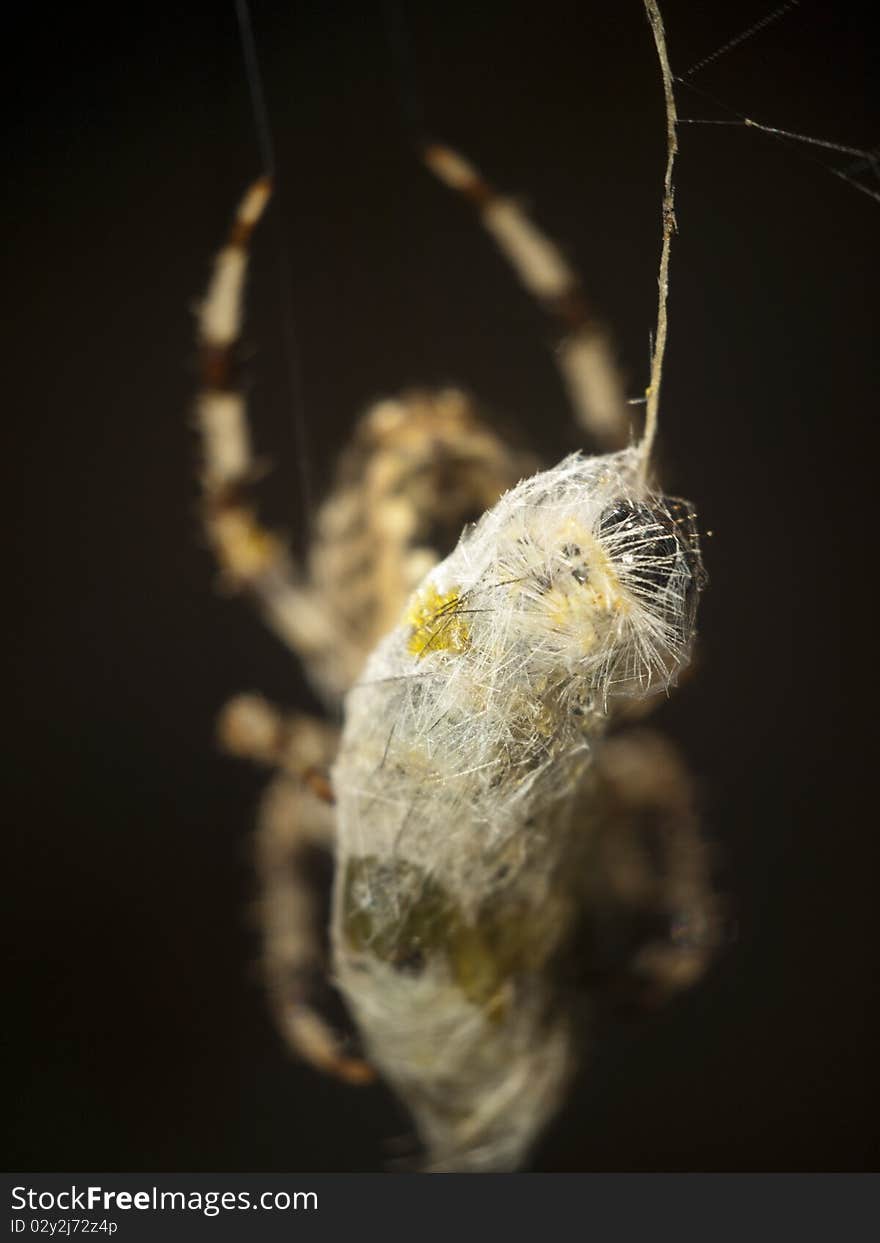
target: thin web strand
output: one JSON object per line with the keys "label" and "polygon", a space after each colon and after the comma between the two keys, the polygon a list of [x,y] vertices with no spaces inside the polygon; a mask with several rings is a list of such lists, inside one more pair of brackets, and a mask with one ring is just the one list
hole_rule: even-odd
{"label": "thin web strand", "polygon": [[313,510],[311,480],[311,455],[307,428],[297,327],[292,295],[292,281],[290,257],[280,222],[281,192],[276,173],[275,147],[268,113],[248,0],[235,0],[246,77],[248,84],[261,159],[273,183],[273,195],[276,207],[273,217],[279,261],[277,265],[282,321],[282,333],[289,391],[292,407],[297,465],[300,484],[300,497],[305,541],[309,539]]}
{"label": "thin web strand", "polygon": [[699,60],[681,75],[682,78],[689,78],[737,47],[779,19],[799,4],[799,0],[792,0],[779,6],[738,34],[733,36],[711,53]]}
{"label": "thin web strand", "polygon": [[[756,121],[708,91],[676,75],[675,82],[693,91],[734,116],[735,120],[707,118],[678,118],[677,125],[711,125],[738,128],[751,128],[766,134],[780,142],[792,145],[798,143],[805,146],[813,146],[855,157],[861,167],[876,174],[878,148],[867,150],[765,125]],[[880,203],[880,194],[851,175],[852,168],[840,169],[802,152],[802,156],[828,173],[837,177],[874,200]]]}
{"label": "thin web strand", "polygon": [[419,150],[424,145],[426,133],[424,107],[419,87],[418,68],[413,41],[400,0],[384,0],[383,9],[386,35],[395,78],[401,111],[408,134],[415,147]]}
{"label": "thin web strand", "polygon": [[652,31],[662,74],[665,100],[667,131],[667,155],[662,206],[662,242],[658,281],[658,307],[656,333],[651,363],[650,382],[647,394],[645,427],[640,445],[640,479],[646,479],[658,425],[659,399],[668,326],[667,313],[669,264],[672,236],[675,230],[673,169],[677,150],[677,113],[673,85],[673,76],[670,68],[663,22],[656,0],[644,0],[645,8]]}
{"label": "thin web strand", "polygon": [[872,152],[862,149],[766,125],[748,117],[737,120],[690,118],[678,118],[678,124],[711,125],[754,128],[762,132],[849,155],[868,161],[872,160]]}

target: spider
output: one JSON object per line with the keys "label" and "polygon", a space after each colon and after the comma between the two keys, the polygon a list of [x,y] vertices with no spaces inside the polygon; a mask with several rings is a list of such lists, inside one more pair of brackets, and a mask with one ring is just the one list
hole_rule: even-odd
{"label": "spider", "polygon": [[[687,769],[673,746],[639,720],[688,663],[703,572],[695,517],[688,503],[663,496],[649,481],[652,411],[637,445],[607,335],[559,249],[459,154],[435,144],[423,152],[429,171],[471,203],[521,281],[559,325],[558,359],[579,428],[602,452],[592,458],[576,452],[551,471],[504,442],[464,391],[411,391],[366,410],[338,464],[335,484],[317,512],[312,547],[304,565],[296,565],[280,539],[260,524],[250,494],[257,474],[235,368],[249,241],[271,193],[265,178],[246,193],[199,312],[204,529],[226,584],[254,599],[269,625],[296,654],[327,707],[326,720],[282,712],[260,695],[239,696],[224,709],[219,729],[225,747],[274,771],[259,811],[257,845],[265,978],[278,1025],[293,1051],[314,1066],[358,1085],[381,1071],[411,1111],[432,1169],[495,1170],[518,1168],[565,1093],[579,1048],[570,997],[654,1005],[695,982],[716,946],[715,907]],[[307,881],[315,850],[335,855],[331,946],[321,926],[321,902]],[[328,974],[342,994],[366,1056],[324,1014]],[[668,181],[664,256],[671,231],[671,187]],[[660,14],[646,1],[656,36]]]}

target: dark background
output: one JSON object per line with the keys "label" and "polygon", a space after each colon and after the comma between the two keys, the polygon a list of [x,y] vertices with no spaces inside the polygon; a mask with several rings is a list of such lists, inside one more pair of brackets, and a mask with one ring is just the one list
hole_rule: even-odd
{"label": "dark background", "polygon": [[[195,441],[187,420],[195,383],[192,308],[241,189],[261,167],[232,6],[53,6],[7,19],[8,320],[13,345],[5,370],[7,544],[6,801],[13,852],[5,873],[12,965],[6,1020],[13,1085],[6,1161],[8,1169],[337,1170],[382,1168],[407,1122],[383,1089],[348,1090],[288,1060],[271,1026],[256,978],[249,834],[263,775],[216,753],[212,719],[231,692],[258,688],[285,704],[311,704],[294,661],[239,603],[221,600],[196,528]],[[662,431],[668,487],[697,502],[710,539],[699,673],[662,714],[691,757],[737,933],[704,985],[658,1016],[615,1032],[598,1050],[534,1161],[539,1170],[876,1169],[876,902],[874,712],[875,334],[880,206],[815,163],[833,159],[741,128],[683,128]],[[414,383],[461,382],[551,458],[576,445],[542,320],[466,210],[420,170],[405,125],[415,82],[429,132],[465,149],[501,187],[526,195],[542,225],[567,248],[613,329],[632,393],[644,387],[655,304],[665,120],[652,42],[638,2],[405,6],[411,53],[395,69],[382,7],[254,2],[253,19],[278,153],[279,197],[257,240],[247,331],[257,444],[279,464],[264,488],[266,517],[297,535],[302,518],[278,276],[289,268],[316,494],[357,413],[372,399]],[[869,98],[867,30],[844,8],[808,2],[694,77],[694,83],[761,121],[864,148],[877,143],[876,99]],[[693,4],[664,4],[672,61],[680,73],[768,11],[768,3]],[[731,116],[704,97],[680,90],[682,116]]]}

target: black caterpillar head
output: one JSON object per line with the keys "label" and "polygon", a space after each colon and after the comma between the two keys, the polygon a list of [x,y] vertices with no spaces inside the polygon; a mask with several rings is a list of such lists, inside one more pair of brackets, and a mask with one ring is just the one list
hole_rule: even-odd
{"label": "black caterpillar head", "polygon": [[653,503],[620,499],[604,511],[599,519],[598,534],[621,577],[631,591],[640,596],[659,596],[670,591],[683,595],[688,619],[692,621],[698,595],[706,583],[694,510],[684,501],[672,498]]}

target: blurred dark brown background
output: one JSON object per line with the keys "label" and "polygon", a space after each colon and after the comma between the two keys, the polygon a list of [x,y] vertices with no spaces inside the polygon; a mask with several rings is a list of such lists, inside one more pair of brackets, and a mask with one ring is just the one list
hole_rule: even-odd
{"label": "blurred dark brown background", "polygon": [[[7,18],[7,320],[14,338],[5,373],[7,542],[6,803],[14,854],[5,872],[12,966],[7,1015],[13,1084],[6,1161],[8,1169],[318,1170],[381,1169],[406,1122],[381,1088],[355,1093],[290,1062],[274,1035],[256,980],[248,835],[263,776],[215,753],[212,719],[230,692],[257,688],[290,705],[311,703],[295,663],[240,604],[219,599],[195,525],[194,440],[186,420],[195,382],[191,310],[238,195],[260,165],[232,5],[130,6],[113,18],[91,6],[53,6]],[[534,1159],[537,1169],[876,1169],[876,800],[873,793],[875,493],[877,243],[880,205],[773,139],[742,129],[683,129],[662,434],[669,486],[698,503],[710,540],[700,672],[662,714],[691,756],[738,932],[705,985],[662,1014],[610,1034]],[[417,81],[428,131],[466,149],[501,187],[524,193],[545,229],[567,247],[614,331],[633,394],[644,384],[655,302],[664,129],[658,70],[638,2],[403,6],[412,49],[403,75],[395,68],[382,7],[253,2],[253,19],[278,153],[280,198],[257,243],[247,330],[257,443],[278,465],[266,487],[266,516],[297,534],[301,512],[277,273],[287,251],[316,492],[357,413],[369,400],[413,383],[461,382],[551,458],[575,445],[542,320],[465,210],[422,172],[410,148],[400,81]],[[870,34],[853,14],[808,2],[694,78],[695,84],[765,122],[862,147],[877,145],[878,117],[867,73]],[[696,9],[678,0],[664,5],[673,65],[685,70],[771,8],[738,0]],[[711,101],[681,89],[682,116],[726,117]]]}

